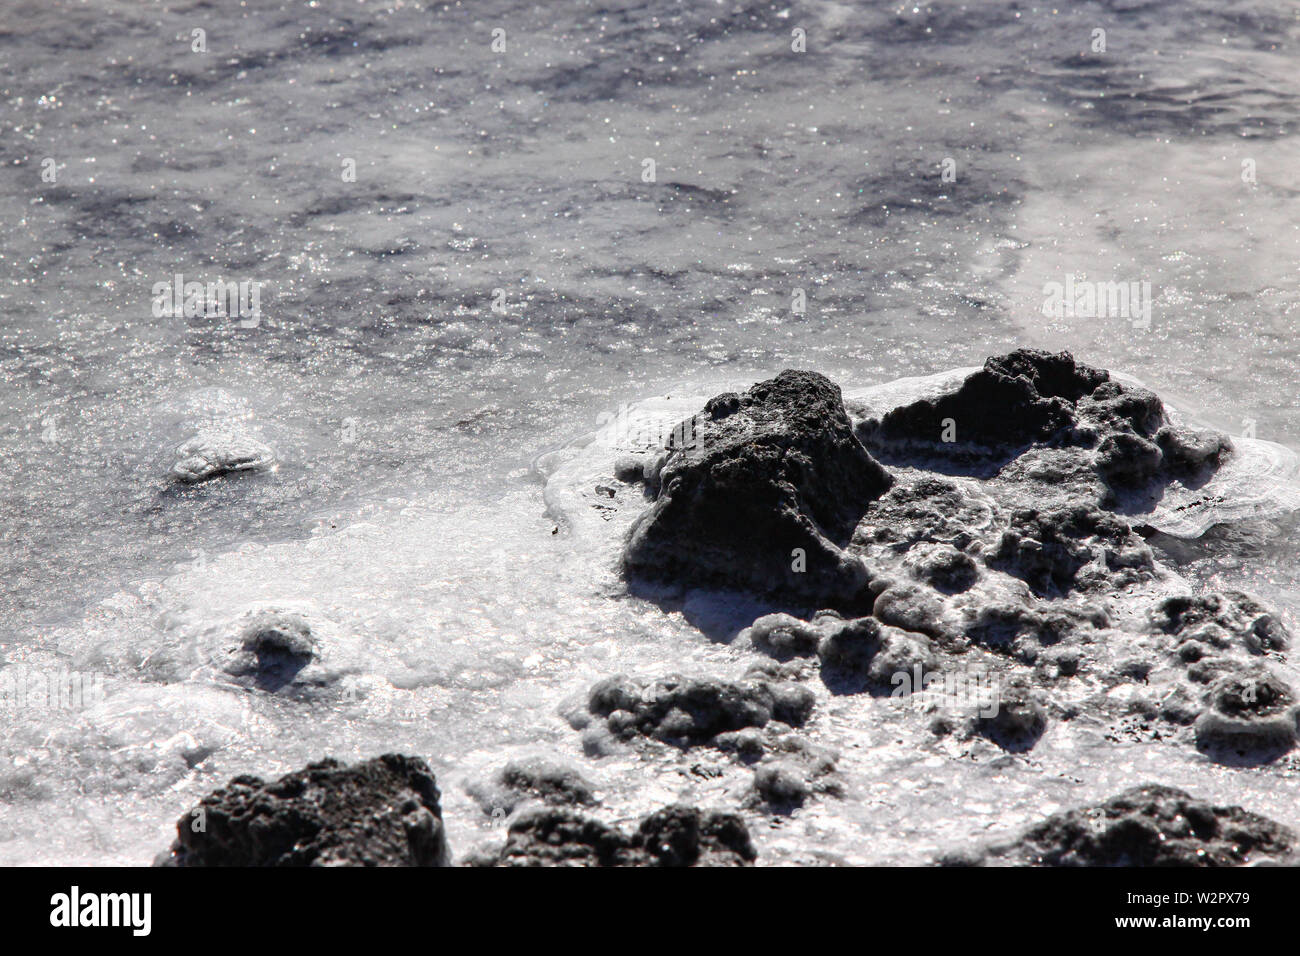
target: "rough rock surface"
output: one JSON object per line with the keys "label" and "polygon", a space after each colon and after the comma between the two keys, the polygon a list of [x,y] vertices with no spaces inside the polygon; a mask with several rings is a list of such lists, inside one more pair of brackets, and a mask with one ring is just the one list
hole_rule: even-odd
{"label": "rough rock surface", "polygon": [[269,783],[252,776],[235,777],[229,784],[206,797],[177,823],[178,836],[169,853],[158,859],[157,866],[445,866],[450,860],[442,823],[439,790],[426,762],[418,758],[389,754],[349,767],[333,760],[321,761]]}
{"label": "rough rock surface", "polygon": [[991,358],[952,393],[890,410],[877,422],[867,422],[859,430],[871,448],[878,443],[895,447],[921,447],[949,458],[968,461],[1012,455],[1030,444],[1092,449],[1091,466],[1108,483],[1121,488],[1143,483],[1170,473],[1217,467],[1221,456],[1232,449],[1225,436],[1174,429],[1159,398],[1150,391],[1111,380],[1108,372],[1077,363],[1070,354],[1023,349]]}
{"label": "rough rock surface", "polygon": [[1181,790],[1160,786],[1142,786],[1127,791],[1099,805],[1056,814],[1025,831],[1018,839],[968,854],[954,854],[940,860],[947,865],[1132,866],[1222,867],[1286,857],[1293,851],[1297,839],[1290,830],[1270,820],[1237,807],[1216,806],[1197,800]]}
{"label": "rough rock surface", "polygon": [[505,845],[496,853],[480,855],[467,862],[477,866],[628,866],[633,867],[750,866],[757,856],[743,821],[735,814],[703,811],[677,804],[648,815],[631,835],[570,809],[542,808],[525,812],[510,825]]}
{"label": "rough rock surface", "polygon": [[589,699],[589,712],[603,718],[611,734],[626,740],[639,735],[680,746],[692,746],[711,742],[722,733],[750,728],[763,728],[775,720],[789,726],[802,726],[812,711],[814,700],[812,692],[796,683],[755,678],[736,682],[673,676],[645,682],[620,675],[601,681],[592,688]]}
{"label": "rough rock surface", "polygon": [[838,387],[817,373],[787,371],[740,394],[728,393],[713,398],[699,415],[676,430],[664,454],[646,476],[656,499],[632,530],[623,560],[629,575],[662,580],[733,587],[788,596],[798,600],[851,602],[866,582],[865,569],[842,550],[865,506],[890,487],[891,478],[856,439]]}
{"label": "rough rock surface", "polygon": [[491,781],[470,785],[467,790],[485,812],[496,818],[513,813],[517,808],[531,801],[562,806],[590,806],[597,802],[593,786],[575,769],[540,757],[509,762]]}
{"label": "rough rock surface", "polygon": [[254,470],[267,467],[275,462],[274,450],[247,435],[209,432],[194,436],[176,449],[177,459],[171,470],[172,476],[181,483],[193,484],[234,472]]}
{"label": "rough rock surface", "polygon": [[[989,674],[993,704],[969,700],[934,727],[1021,751],[1081,711],[1115,722],[1116,733],[1191,741],[1210,754],[1263,755],[1290,747],[1296,737],[1294,694],[1268,665],[1290,642],[1283,622],[1243,594],[1185,593],[1188,585],[1158,561],[1130,507],[1175,481],[1196,484],[1214,471],[1233,447],[1225,437],[1175,426],[1157,396],[1061,354],[1022,350],[996,357],[948,391],[878,413],[856,404],[852,428],[836,387],[814,374],[787,372],[744,393],[717,396],[698,417],[691,448],[669,448],[650,487],[658,496],[628,537],[624,561],[634,575],[650,569],[687,587],[718,584],[764,592],[786,611],[758,618],[744,635],[754,648],[782,661],[814,660],[832,691],[897,696],[928,687],[928,680]],[[667,737],[717,734],[716,721],[635,706],[613,717],[610,730]],[[792,570],[789,527],[803,528],[808,560],[803,570]],[[793,449],[774,466],[777,446]]]}
{"label": "rough rock surface", "polygon": [[[586,729],[585,744],[588,752],[605,753],[610,737],[625,742],[652,740],[682,748],[710,746],[755,769],[745,803],[777,812],[790,812],[815,794],[839,795],[841,787],[835,772],[837,755],[813,744],[793,729],[804,726],[814,708],[815,694],[797,682],[797,669],[768,662],[751,667],[740,682],[673,676],[650,682],[620,675],[600,682],[591,689],[585,713],[570,715],[571,722]],[[587,723],[594,716],[598,722],[593,726]]]}
{"label": "rough rock surface", "polygon": [[261,689],[274,691],[292,682],[299,673],[316,659],[318,648],[308,623],[301,615],[274,609],[263,609],[249,615],[240,625],[236,643],[224,664],[224,671],[234,677],[243,679]]}

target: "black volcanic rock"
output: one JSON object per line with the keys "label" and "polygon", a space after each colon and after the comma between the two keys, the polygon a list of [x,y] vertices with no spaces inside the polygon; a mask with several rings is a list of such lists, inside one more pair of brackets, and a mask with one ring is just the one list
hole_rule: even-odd
{"label": "black volcanic rock", "polygon": [[269,783],[252,776],[240,776],[208,796],[177,822],[178,837],[169,852],[155,863],[165,866],[448,866],[449,854],[442,824],[439,789],[424,760],[390,753],[348,768],[335,760],[324,760]]}
{"label": "black volcanic rock", "polygon": [[496,853],[482,855],[468,862],[477,866],[538,867],[562,866],[625,867],[677,867],[750,866],[757,856],[743,821],[735,814],[704,811],[676,804],[645,817],[632,835],[570,809],[542,808],[523,814],[510,825],[505,845]]}
{"label": "black volcanic rock", "polygon": [[879,437],[886,441],[904,439],[940,442],[947,418],[956,422],[958,441],[995,446],[1017,446],[1047,439],[1076,422],[1075,402],[1110,380],[1107,372],[1076,363],[1069,353],[1051,354],[1043,351],[1020,349],[1006,355],[988,358],[982,370],[969,376],[956,391],[935,399],[927,399],[889,411],[880,422]]}
{"label": "black volcanic rock", "polygon": [[888,489],[892,480],[855,437],[838,387],[816,372],[786,371],[740,395],[729,393],[714,398],[688,426],[678,427],[663,459],[648,478],[658,497],[633,528],[624,555],[625,568],[631,575],[686,584],[728,586],[814,602],[847,603],[866,585],[866,569],[842,551],[867,504]]}
{"label": "black volcanic rock", "polygon": [[[940,723],[961,739],[1019,752],[1034,746],[1052,721],[1068,722],[1083,713],[1109,721],[1107,737],[1188,741],[1221,763],[1288,749],[1297,739],[1292,690],[1257,664],[1262,657],[1280,655],[1290,641],[1279,618],[1241,595],[1171,596],[1183,587],[1175,570],[1156,558],[1161,536],[1146,522],[1190,495],[1215,496],[1204,484],[1232,446],[1226,437],[1177,424],[1156,394],[1060,354],[1024,349],[991,358],[957,385],[945,376],[901,389],[929,397],[897,405],[900,388],[871,389],[852,404],[852,422],[835,385],[810,372],[787,372],[742,394],[720,394],[677,430],[658,461],[641,469],[654,500],[630,531],[623,557],[630,579],[656,577],[686,588],[710,586],[762,593],[762,614],[743,633],[753,649],[816,672],[831,693],[911,696],[931,674],[962,692],[928,694],[915,702],[919,711],[944,710]],[[688,745],[725,738],[740,754],[772,753],[764,734],[741,731],[783,721],[745,693],[722,692],[711,703],[698,687],[677,702],[615,701],[646,690],[614,683],[594,711],[608,718],[583,743],[592,752],[637,735]],[[956,678],[985,674],[1003,693],[992,713]],[[795,792],[776,768],[762,779],[772,793]],[[1088,683],[1124,691],[1080,699]]]}
{"label": "black volcanic rock", "polygon": [[668,677],[646,684],[621,675],[600,682],[591,689],[588,706],[591,713],[604,718],[611,734],[626,739],[639,735],[677,745],[690,746],[710,742],[720,734],[752,727],[760,728],[775,720],[793,726],[801,726],[811,713],[815,698],[810,691],[792,682],[750,679],[735,683],[721,680]]}
{"label": "black volcanic rock", "polygon": [[1007,455],[1036,444],[1092,450],[1092,469],[1110,486],[1126,490],[1174,475],[1215,467],[1232,446],[1224,435],[1176,428],[1168,421],[1161,399],[1149,390],[1112,381],[1108,372],[1076,362],[1070,354],[1023,349],[991,358],[952,392],[890,410],[877,422],[864,423],[859,432],[873,450],[922,446],[931,454],[954,458]]}
{"label": "black volcanic rock", "polygon": [[1154,560],[1150,549],[1134,535],[1128,524],[1094,505],[1081,503],[1064,507],[1019,510],[1010,515],[1010,527],[1003,533],[997,549],[989,558],[990,565],[1024,580],[1039,596],[1066,593],[1075,587],[1078,573],[1098,556],[1103,558],[1106,570],[1098,585],[1113,591],[1153,572]]}
{"label": "black volcanic rock", "polygon": [[1213,806],[1170,787],[1150,785],[1131,789],[1097,806],[1077,809],[1053,815],[1009,843],[993,846],[972,854],[950,856],[939,861],[949,865],[1006,864],[1044,866],[1218,867],[1239,865],[1270,857],[1277,858],[1289,855],[1297,842],[1294,834],[1285,827],[1238,807]]}

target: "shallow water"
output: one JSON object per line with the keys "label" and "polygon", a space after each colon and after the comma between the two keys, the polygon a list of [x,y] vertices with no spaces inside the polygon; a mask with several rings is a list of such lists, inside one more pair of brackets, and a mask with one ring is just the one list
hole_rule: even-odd
{"label": "shallow water", "polygon": [[[519,752],[561,752],[605,788],[608,812],[624,816],[682,794],[726,805],[740,777],[703,778],[673,761],[647,768],[631,756],[589,760],[557,710],[564,699],[616,670],[739,674],[746,653],[705,637],[685,616],[624,595],[611,569],[552,528],[531,462],[640,398],[706,382],[758,380],[788,366],[818,369],[848,388],[968,364],[1018,345],[1068,349],[1090,364],[1128,372],[1226,431],[1300,445],[1295,363],[1300,322],[1297,7],[1280,3],[929,4],[252,3],[243,6],[17,3],[0,12],[0,216],[8,227],[0,247],[0,597],[7,662],[102,675],[103,703],[73,714],[33,708],[12,715],[0,752],[0,862],[147,862],[194,800],[238,772],[281,773],[326,753],[347,758],[400,749],[435,763],[455,851],[493,835],[460,786]],[[839,698],[819,709],[816,732],[844,747],[851,796],[755,828],[762,859],[913,861],[1121,788],[1152,759],[1141,744],[1067,753],[1046,739],[1027,762],[933,753],[874,724],[870,702]],[[232,689],[192,665],[220,647],[243,608],[266,603],[300,608],[367,683],[356,700],[296,702]],[[1293,527],[1276,534],[1242,533],[1185,560],[1184,573],[1246,586],[1293,613],[1300,607]],[[1160,780],[1298,823],[1282,791],[1291,766],[1229,771],[1190,754],[1160,757]],[[272,446],[279,467],[179,489],[167,476],[177,447],[214,421]],[[262,281],[260,322],[153,316],[152,287],[174,276]],[[1152,283],[1152,322],[1043,316],[1043,286],[1067,278]],[[789,52],[792,28],[807,30],[807,53]],[[191,52],[193,29],[206,29],[207,53]],[[1105,54],[1088,49],[1096,28],[1108,31]],[[506,52],[491,52],[492,29],[506,29]],[[792,312],[793,289],[806,291],[806,313]]]}

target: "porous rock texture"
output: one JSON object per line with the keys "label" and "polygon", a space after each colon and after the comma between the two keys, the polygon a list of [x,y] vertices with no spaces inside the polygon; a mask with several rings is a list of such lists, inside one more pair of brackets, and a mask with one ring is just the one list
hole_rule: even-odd
{"label": "porous rock texture", "polygon": [[523,805],[532,802],[561,806],[578,806],[593,805],[597,802],[594,786],[575,769],[548,759],[534,757],[509,762],[491,780],[469,785],[466,789],[486,813],[497,819],[510,814]]}
{"label": "porous rock texture", "polygon": [[560,866],[627,867],[682,867],[749,866],[757,856],[743,821],[737,814],[704,811],[676,804],[653,813],[643,819],[632,835],[571,809],[549,807],[526,811],[509,826],[506,842],[498,851],[477,855],[466,862],[475,866],[542,867]]}
{"label": "porous rock texture", "polygon": [[775,682],[756,678],[735,682],[698,678],[669,677],[647,682],[619,675],[600,682],[591,689],[589,704],[590,713],[604,718],[611,734],[626,739],[639,735],[682,746],[711,742],[721,733],[764,727],[774,720],[792,726],[803,725],[812,710],[815,696],[808,689],[792,682]]}
{"label": "porous rock texture", "polygon": [[[860,563],[841,550],[866,506],[890,486],[890,477],[855,436],[838,387],[816,372],[788,371],[741,394],[728,393],[714,397],[697,417],[675,430],[664,455],[647,470],[646,480],[657,492],[654,502],[633,529],[623,558],[629,574],[646,578],[680,580],[782,594],[813,601],[851,601],[867,581]],[[800,561],[806,562],[807,571],[794,570]]]}
{"label": "porous rock texture", "polygon": [[840,788],[835,772],[836,755],[812,744],[796,730],[807,723],[816,702],[813,692],[798,682],[798,674],[772,661],[751,667],[740,681],[672,676],[653,681],[620,675],[598,682],[590,691],[585,711],[570,717],[575,726],[587,728],[587,750],[598,752],[605,750],[604,737],[647,746],[652,741],[685,749],[709,746],[755,768],[746,803],[788,813],[814,794],[838,795]]}
{"label": "porous rock texture", "polygon": [[[901,674],[914,689],[928,675],[987,674],[996,688],[996,710],[969,707],[935,726],[1023,751],[1060,721],[1084,712],[1115,722],[1116,733],[1182,738],[1223,759],[1286,749],[1295,741],[1296,711],[1291,690],[1272,668],[1290,642],[1282,621],[1242,594],[1190,592],[1189,585],[1156,559],[1135,503],[1158,499],[1167,483],[1203,483],[1234,451],[1227,437],[1174,424],[1157,395],[1060,354],[1019,350],[994,358],[948,391],[888,409],[847,411],[835,386],[814,372],[786,372],[741,394],[721,394],[675,436],[693,435],[691,448],[669,445],[647,477],[646,492],[653,499],[627,538],[623,564],[632,581],[648,576],[690,589],[722,586],[759,592],[783,611],[762,616],[743,635],[755,648],[781,660],[818,661],[823,680],[836,691],[898,696]],[[806,550],[806,565],[790,559],[795,548]]]}
{"label": "porous rock texture", "polygon": [[170,851],[156,861],[156,865],[189,867],[220,866],[449,866],[449,853],[441,819],[440,794],[434,777],[424,760],[390,753],[350,767],[328,758],[270,783],[253,776],[241,776],[209,795],[176,823],[178,836]]}
{"label": "porous rock texture", "polygon": [[1295,848],[1295,836],[1290,830],[1266,818],[1234,806],[1214,806],[1175,788],[1150,785],[1131,789],[1096,806],[1056,813],[1010,842],[963,854],[953,854],[939,860],[946,865],[1108,866],[1113,867],[1225,867],[1268,860],[1285,861]]}

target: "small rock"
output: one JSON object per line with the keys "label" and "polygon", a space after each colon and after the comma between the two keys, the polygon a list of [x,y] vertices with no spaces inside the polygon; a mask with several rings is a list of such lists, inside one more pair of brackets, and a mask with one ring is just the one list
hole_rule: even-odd
{"label": "small rock", "polygon": [[426,762],[418,758],[389,754],[347,768],[336,760],[323,760],[269,783],[252,776],[240,776],[203,799],[195,809],[180,818],[177,824],[178,839],[156,866],[447,866],[450,859],[442,823],[439,790]]}
{"label": "small rock", "polygon": [[945,857],[939,862],[950,865],[1002,864],[1038,866],[1154,866],[1207,867],[1236,866],[1266,858],[1287,856],[1295,845],[1295,835],[1287,828],[1241,808],[1210,805],[1174,788],[1151,785],[1133,788],[1097,806],[1061,812],[1024,832],[1017,840],[976,852]]}
{"label": "small rock", "polygon": [[217,433],[199,434],[179,446],[176,452],[178,459],[171,469],[172,476],[182,483],[193,484],[233,472],[263,469],[275,463],[275,454],[269,447],[245,435]]}
{"label": "small rock", "polygon": [[737,814],[702,811],[677,804],[646,816],[632,835],[570,809],[544,808],[524,812],[509,828],[506,844],[494,854],[484,854],[469,862],[477,866],[542,867],[556,866],[609,867],[675,867],[750,866],[757,856],[744,823]]}

